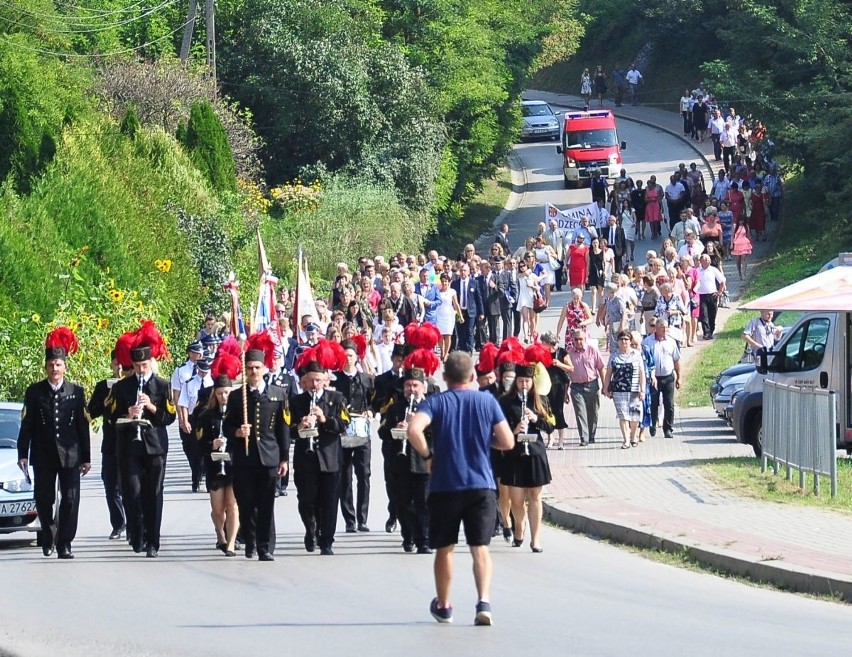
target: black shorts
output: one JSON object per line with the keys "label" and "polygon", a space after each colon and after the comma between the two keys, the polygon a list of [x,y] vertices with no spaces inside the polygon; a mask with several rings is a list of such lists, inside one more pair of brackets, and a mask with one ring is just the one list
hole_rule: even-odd
{"label": "black shorts", "polygon": [[489,546],[497,517],[496,494],[493,489],[476,489],[456,492],[443,492],[431,493],[428,498],[429,518],[429,544],[434,549],[447,547],[458,543],[460,524],[463,522],[466,542],[470,546]]}

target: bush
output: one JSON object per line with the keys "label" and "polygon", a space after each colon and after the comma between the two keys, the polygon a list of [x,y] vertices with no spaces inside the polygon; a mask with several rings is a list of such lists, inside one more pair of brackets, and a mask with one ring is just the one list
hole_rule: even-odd
{"label": "bush", "polygon": [[228,144],[227,137],[221,124],[208,101],[193,104],[187,126],[185,144],[195,165],[206,175],[214,189],[221,191],[235,190],[236,170],[233,155]]}

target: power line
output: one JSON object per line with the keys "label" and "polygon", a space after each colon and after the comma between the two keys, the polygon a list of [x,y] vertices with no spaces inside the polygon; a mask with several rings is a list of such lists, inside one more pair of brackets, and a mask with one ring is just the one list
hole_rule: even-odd
{"label": "power line", "polygon": [[[77,22],[84,23],[100,17],[123,13],[129,13],[133,11],[138,7],[149,2],[149,0],[141,0],[127,7],[118,10],[106,11],[101,14],[95,14],[91,16],[77,16],[59,13],[47,13],[30,10],[14,4],[9,3],[4,0],[0,0],[0,6],[6,7],[22,14],[49,21],[62,20],[69,22]],[[73,5],[64,5],[70,7]]]}
{"label": "power line", "polygon": [[[68,30],[48,28],[43,25],[37,26],[40,31],[49,35],[64,35],[85,34],[102,32],[118,28],[122,26],[130,24],[148,17],[157,12],[174,4],[179,0],[166,0],[159,5],[146,10],[142,13],[138,15],[119,22],[103,25],[89,29],[74,29]],[[1,17],[0,17],[0,21],[26,28],[31,28],[35,26]],[[56,18],[61,21],[61,16]]]}

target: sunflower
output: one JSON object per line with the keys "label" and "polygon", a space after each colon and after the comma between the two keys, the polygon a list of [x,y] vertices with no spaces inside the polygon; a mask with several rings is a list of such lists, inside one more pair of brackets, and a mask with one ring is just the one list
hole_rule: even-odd
{"label": "sunflower", "polygon": [[97,321],[97,329],[100,330],[106,330],[109,326],[111,321],[107,318],[98,318]]}
{"label": "sunflower", "polygon": [[155,261],[155,268],[162,273],[167,273],[170,271],[172,263],[170,259],[159,259]]}
{"label": "sunflower", "polygon": [[121,290],[113,288],[109,290],[108,295],[111,300],[116,303],[121,303],[124,298],[124,294]]}

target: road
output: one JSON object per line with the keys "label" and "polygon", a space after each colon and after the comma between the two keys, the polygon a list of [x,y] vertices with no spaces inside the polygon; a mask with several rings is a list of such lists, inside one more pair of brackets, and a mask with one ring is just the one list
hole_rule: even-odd
{"label": "road", "polygon": [[[372,534],[338,534],[334,558],[304,553],[294,491],[277,501],[278,546],[274,563],[223,558],[215,549],[206,495],[189,493],[189,475],[176,438],[169,457],[161,555],[157,561],[133,554],[123,541],[107,541],[108,522],[99,479],[99,463],[84,481],[75,561],[42,558],[39,549],[19,539],[0,538],[0,584],[3,598],[0,649],[22,657],[107,655],[229,657],[249,651],[322,655],[466,655],[504,652],[525,655],[622,655],[627,654],[742,655],[769,649],[779,655],[825,654],[852,640],[847,608],[666,566],[591,539],[550,528],[543,530],[544,553],[534,556],[527,546],[514,550],[501,541],[494,544],[493,628],[471,628],[475,602],[469,556],[458,553],[454,588],[455,626],[437,626],[427,612],[432,593],[431,557],[402,553],[399,536],[383,533],[385,503],[378,449],[373,456]],[[530,185],[522,209],[513,216],[510,237],[533,232],[545,200],[562,207],[587,202],[589,190],[564,191],[554,144],[521,144],[517,150],[528,169]],[[621,137],[629,142],[627,171],[635,177],[668,172],[680,161],[692,161],[690,151],[680,142],[654,130],[622,122]]]}

